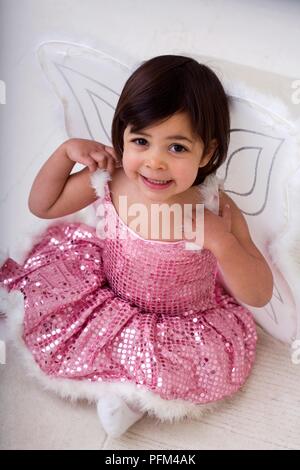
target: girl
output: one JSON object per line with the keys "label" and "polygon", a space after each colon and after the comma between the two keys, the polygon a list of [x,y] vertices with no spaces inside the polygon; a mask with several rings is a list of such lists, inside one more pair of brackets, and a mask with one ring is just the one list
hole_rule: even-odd
{"label": "girl", "polygon": [[[177,420],[187,416],[196,417],[239,390],[249,375],[254,362],[257,337],[254,320],[249,310],[238,301],[261,308],[271,299],[273,284],[272,274],[264,258],[251,239],[245,219],[236,205],[220,188],[221,183],[215,174],[227,155],[230,127],[228,100],[220,81],[211,69],[186,56],[162,55],[144,62],[128,79],[120,96],[112,123],[112,148],[97,142],[81,139],[71,139],[61,145],[43,166],[34,181],[29,198],[29,210],[38,217],[50,219],[72,214],[89,205],[102,212],[101,237],[95,228],[84,223],[63,220],[49,226],[33,243],[22,266],[8,257],[0,272],[4,308],[11,308],[9,321],[20,327],[15,333],[28,365],[45,386],[71,398],[87,398],[97,402],[98,414],[106,433],[118,437],[147,412],[163,420]],[[187,250],[186,240],[191,240],[183,229],[179,240],[174,220],[169,224],[173,234],[165,239],[160,222],[155,226],[151,209],[153,204],[185,208],[187,203],[193,206],[193,234],[201,229],[195,223],[195,205],[204,204],[203,246]],[[138,202],[145,209],[146,221],[138,231],[120,211],[125,196],[129,208]],[[87,166],[83,170],[70,175],[76,161]],[[157,237],[152,235],[154,226],[159,229]],[[17,300],[12,295],[19,295],[20,305],[16,307]],[[18,319],[12,314],[19,310]]]}

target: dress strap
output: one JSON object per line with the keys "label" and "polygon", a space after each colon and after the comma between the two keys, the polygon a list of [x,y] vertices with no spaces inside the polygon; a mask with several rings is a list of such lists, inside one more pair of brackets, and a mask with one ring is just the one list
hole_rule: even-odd
{"label": "dress strap", "polygon": [[219,197],[219,190],[224,190],[224,179],[219,178],[215,173],[209,175],[205,178],[204,182],[197,186],[202,196],[202,200],[206,208],[211,211],[217,215],[219,215],[219,204],[220,206]]}

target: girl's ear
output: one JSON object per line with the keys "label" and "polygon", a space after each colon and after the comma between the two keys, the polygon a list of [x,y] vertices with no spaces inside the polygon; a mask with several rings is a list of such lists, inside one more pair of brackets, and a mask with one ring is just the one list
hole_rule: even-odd
{"label": "girl's ear", "polygon": [[203,167],[207,165],[215,151],[218,146],[217,140],[216,139],[212,139],[209,145],[209,147],[207,152],[204,156],[203,154],[200,162],[199,167]]}

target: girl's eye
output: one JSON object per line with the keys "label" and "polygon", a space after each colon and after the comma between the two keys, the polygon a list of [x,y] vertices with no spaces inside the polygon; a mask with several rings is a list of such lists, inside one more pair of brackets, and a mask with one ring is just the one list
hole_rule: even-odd
{"label": "girl's eye", "polygon": [[[176,147],[184,150],[184,152],[180,151],[175,151],[175,153],[183,153],[189,151],[186,148],[179,144],[173,144],[173,147]],[[138,141],[142,141],[146,142],[146,140],[142,138],[135,138],[137,139],[133,139],[132,142],[136,143]],[[141,144],[136,144],[139,145]],[[143,144],[142,145],[143,147]]]}
{"label": "girl's eye", "polygon": [[187,151],[187,149],[184,149],[186,148],[179,144],[174,144],[174,147],[179,147],[185,151],[183,152],[179,151],[181,152],[175,152],[178,153],[183,153]]}
{"label": "girl's eye", "polygon": [[133,139],[132,142],[136,143],[138,141],[145,141],[145,139],[139,138],[135,138],[137,139]]}

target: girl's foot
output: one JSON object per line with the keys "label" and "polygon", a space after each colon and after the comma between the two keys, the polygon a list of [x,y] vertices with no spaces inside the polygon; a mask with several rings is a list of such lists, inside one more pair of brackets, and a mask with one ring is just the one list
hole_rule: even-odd
{"label": "girl's foot", "polygon": [[142,418],[144,412],[134,408],[127,403],[123,398],[115,394],[111,394],[108,396],[104,396],[97,401],[97,411],[102,425],[105,431],[110,437],[117,438],[127,431],[129,427]]}

